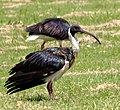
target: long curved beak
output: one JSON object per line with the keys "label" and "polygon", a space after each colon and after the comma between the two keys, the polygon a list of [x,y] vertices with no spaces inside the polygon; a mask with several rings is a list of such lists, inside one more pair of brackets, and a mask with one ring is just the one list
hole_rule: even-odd
{"label": "long curved beak", "polygon": [[97,37],[93,34],[82,29],[80,29],[80,33],[83,34],[81,33],[87,34],[91,36],[97,40],[100,45],[101,43]]}

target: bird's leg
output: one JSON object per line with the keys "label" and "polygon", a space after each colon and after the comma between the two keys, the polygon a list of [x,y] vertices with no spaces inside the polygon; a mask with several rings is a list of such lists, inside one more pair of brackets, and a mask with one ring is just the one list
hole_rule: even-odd
{"label": "bird's leg", "polygon": [[59,44],[61,48],[62,46],[62,41],[59,41]]}
{"label": "bird's leg", "polygon": [[61,47],[62,47],[61,43],[60,46]]}
{"label": "bird's leg", "polygon": [[41,50],[45,49],[44,48],[44,46],[46,42],[44,41],[41,46]]}
{"label": "bird's leg", "polygon": [[47,85],[47,89],[49,93],[51,99],[53,99],[53,92],[52,85],[52,81],[49,81]]}

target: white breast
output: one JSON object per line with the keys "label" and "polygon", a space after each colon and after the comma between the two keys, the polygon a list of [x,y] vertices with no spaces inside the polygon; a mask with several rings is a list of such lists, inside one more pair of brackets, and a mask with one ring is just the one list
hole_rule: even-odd
{"label": "white breast", "polygon": [[55,73],[54,73],[45,79],[47,83],[48,82],[51,80],[53,81],[54,80],[55,81],[59,79],[63,74],[64,73],[68,70],[69,66],[69,62],[67,61],[65,61],[65,64],[62,69],[58,71]]}

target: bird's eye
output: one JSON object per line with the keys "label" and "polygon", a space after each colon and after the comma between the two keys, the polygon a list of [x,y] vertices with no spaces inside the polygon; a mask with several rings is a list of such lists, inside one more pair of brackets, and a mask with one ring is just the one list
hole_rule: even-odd
{"label": "bird's eye", "polygon": [[75,27],[76,31],[78,28],[79,27]]}

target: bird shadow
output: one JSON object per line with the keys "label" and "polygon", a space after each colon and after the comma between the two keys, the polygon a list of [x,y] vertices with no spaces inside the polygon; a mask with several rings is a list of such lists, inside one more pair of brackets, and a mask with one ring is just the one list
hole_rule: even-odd
{"label": "bird shadow", "polygon": [[39,95],[39,94],[34,96],[28,97],[27,97],[23,100],[32,102],[34,101],[38,101],[36,102],[41,101],[48,100],[50,99],[46,97],[41,94]]}

